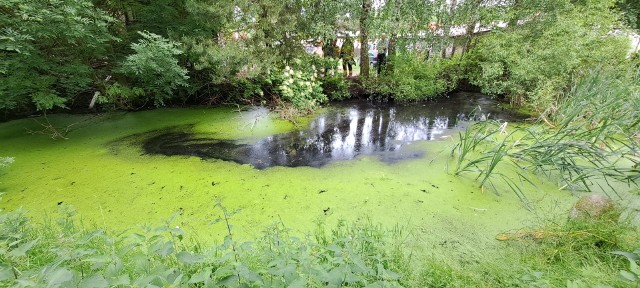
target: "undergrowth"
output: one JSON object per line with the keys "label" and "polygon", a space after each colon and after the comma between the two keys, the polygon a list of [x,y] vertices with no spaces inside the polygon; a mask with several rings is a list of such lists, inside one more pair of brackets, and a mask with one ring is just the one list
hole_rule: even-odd
{"label": "undergrowth", "polygon": [[78,224],[74,210],[62,205],[62,218],[38,224],[31,222],[23,211],[0,214],[0,286],[7,287],[304,287],[561,287],[623,287],[633,284],[635,280],[619,276],[620,271],[633,270],[623,256],[635,255],[624,251],[632,251],[639,243],[638,232],[624,221],[619,222],[612,218],[594,221],[581,220],[549,222],[535,230],[510,233],[508,241],[496,242],[496,253],[463,253],[457,256],[451,251],[434,251],[429,241],[416,243],[408,228],[385,229],[366,220],[349,223],[342,221],[330,230],[320,221],[315,232],[304,236],[295,235],[281,223],[273,224],[251,242],[235,241],[232,231],[232,217],[238,210],[230,211],[219,203],[215,205],[221,216],[212,222],[225,225],[228,233],[220,244],[206,244],[188,236],[181,228],[173,225],[171,219],[156,227],[146,225],[119,234],[105,229],[88,229]]}

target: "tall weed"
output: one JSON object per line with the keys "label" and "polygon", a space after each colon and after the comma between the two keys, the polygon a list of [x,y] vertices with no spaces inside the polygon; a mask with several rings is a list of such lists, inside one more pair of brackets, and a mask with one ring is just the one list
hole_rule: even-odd
{"label": "tall weed", "polygon": [[[591,191],[594,186],[599,186],[605,191],[615,191],[610,182],[614,180],[626,182],[630,185],[637,185],[640,146],[637,138],[640,124],[640,88],[637,71],[626,73],[603,69],[595,69],[575,84],[570,93],[566,95],[554,111],[549,110],[541,116],[539,122],[527,128],[514,128],[508,135],[503,135],[505,122],[489,121],[477,123],[460,135],[460,141],[452,148],[451,155],[456,164],[455,174],[468,173],[476,173],[481,186],[488,184],[493,187],[492,179],[497,178],[506,183],[508,187],[524,200],[523,183],[533,183],[524,175],[539,174],[558,181],[559,186],[563,189]],[[496,173],[496,166],[506,165],[515,170],[520,181],[514,181],[509,177]]]}

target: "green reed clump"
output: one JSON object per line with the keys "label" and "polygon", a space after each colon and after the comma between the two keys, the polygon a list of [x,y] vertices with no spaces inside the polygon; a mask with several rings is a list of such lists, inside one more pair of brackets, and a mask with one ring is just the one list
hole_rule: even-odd
{"label": "green reed clump", "polygon": [[[549,109],[540,118],[539,122],[527,128],[516,128],[506,132],[506,123],[495,121],[485,121],[474,124],[460,135],[460,140],[453,148],[450,155],[456,163],[454,174],[458,175],[465,173],[476,173],[481,186],[488,185],[496,190],[495,181],[502,181],[526,203],[525,184],[533,184],[526,175],[537,174],[557,181],[561,189],[565,189],[590,191],[594,185],[599,185],[605,191],[616,191],[610,184],[611,180],[622,181],[635,186],[640,179],[638,165],[640,161],[640,146],[638,137],[640,132],[640,77],[637,71],[625,73],[603,69],[595,69],[578,81],[561,103]],[[516,175],[503,175],[496,168],[503,165],[514,168]]]}

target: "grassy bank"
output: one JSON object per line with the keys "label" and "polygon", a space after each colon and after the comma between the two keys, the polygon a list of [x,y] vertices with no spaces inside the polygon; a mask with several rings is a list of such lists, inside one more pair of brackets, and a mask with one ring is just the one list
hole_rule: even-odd
{"label": "grassy bank", "polygon": [[640,284],[620,277],[621,270],[633,276],[629,263],[623,256],[609,253],[615,251],[631,251],[640,245],[639,233],[624,220],[608,217],[592,220],[569,221],[565,218],[545,221],[534,230],[523,230],[505,234],[502,242],[495,240],[494,247],[474,247],[454,240],[434,242],[428,235],[400,227],[389,229],[365,220],[354,222],[340,222],[330,228],[319,222],[316,228],[303,236],[293,233],[282,223],[275,223],[249,242],[235,241],[233,226],[234,212],[219,203],[215,208],[221,217],[211,220],[227,228],[227,235],[216,244],[209,244],[185,231],[169,220],[158,226],[141,226],[122,233],[115,233],[111,230],[84,227],[71,207],[63,206],[59,218],[41,223],[31,222],[23,212],[1,213],[0,221],[0,285],[15,287],[298,287],[590,287],[630,287]]}

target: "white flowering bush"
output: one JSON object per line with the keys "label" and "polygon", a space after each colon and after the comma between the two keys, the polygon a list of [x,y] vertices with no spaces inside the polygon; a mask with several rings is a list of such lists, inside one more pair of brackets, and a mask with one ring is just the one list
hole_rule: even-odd
{"label": "white flowering bush", "polygon": [[[318,105],[328,100],[326,95],[323,94],[323,90],[321,86],[315,66],[312,66],[311,69],[296,69],[286,66],[282,72],[281,81],[277,88],[281,96],[283,101],[290,103],[297,109],[311,111],[318,107]],[[300,64],[298,60],[295,64]]]}

